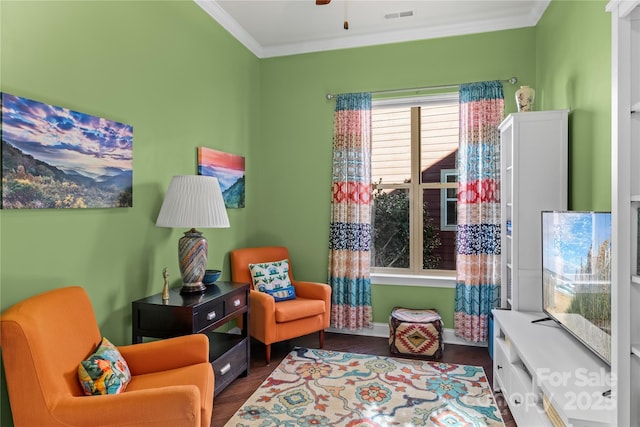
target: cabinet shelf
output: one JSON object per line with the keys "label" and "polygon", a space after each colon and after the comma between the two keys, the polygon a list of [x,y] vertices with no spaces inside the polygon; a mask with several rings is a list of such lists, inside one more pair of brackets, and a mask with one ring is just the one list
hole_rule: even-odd
{"label": "cabinet shelf", "polygon": [[637,285],[640,285],[640,276],[638,275],[632,275],[631,278],[631,282]]}
{"label": "cabinet shelf", "polygon": [[640,102],[637,102],[631,106],[631,113],[634,114],[640,114]]}
{"label": "cabinet shelf", "polygon": [[238,334],[217,332],[210,332],[206,334],[208,336],[210,343],[210,360],[215,360],[219,358],[242,342],[248,338]]}
{"label": "cabinet shelf", "polygon": [[633,343],[631,347],[631,354],[640,359],[640,343]]}
{"label": "cabinet shelf", "polygon": [[633,195],[632,193],[631,198],[631,202],[640,202],[640,195]]}

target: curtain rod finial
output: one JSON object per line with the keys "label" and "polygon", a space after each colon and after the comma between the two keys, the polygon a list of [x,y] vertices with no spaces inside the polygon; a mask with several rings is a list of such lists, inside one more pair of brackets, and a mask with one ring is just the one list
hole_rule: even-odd
{"label": "curtain rod finial", "polygon": [[508,80],[511,85],[512,83],[512,85],[517,83],[518,79],[514,76],[515,77],[512,77]]}
{"label": "curtain rod finial", "polygon": [[329,100],[331,100],[336,96],[330,93],[327,93],[326,95],[326,99]]}

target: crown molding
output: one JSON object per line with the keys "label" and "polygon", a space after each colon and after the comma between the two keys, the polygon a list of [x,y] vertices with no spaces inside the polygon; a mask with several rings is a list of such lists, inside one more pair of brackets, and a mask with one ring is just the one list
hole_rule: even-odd
{"label": "crown molding", "polygon": [[616,11],[618,17],[625,17],[633,10],[638,6],[640,6],[640,0],[611,0],[605,8],[607,12],[612,12]]}
{"label": "crown molding", "polygon": [[199,6],[216,21],[235,38],[254,54],[259,58],[264,58],[263,47],[222,8],[216,1],[210,0],[193,0]]}
{"label": "crown molding", "polygon": [[536,26],[539,21],[543,15],[547,8],[551,2],[551,0],[545,0],[536,2],[529,15],[529,18],[533,24],[530,26]]}
{"label": "crown molding", "polygon": [[297,43],[268,47],[263,47],[264,57],[273,57],[350,48],[389,44],[439,38],[453,36],[466,35],[535,26],[529,16],[516,19],[511,18],[507,19],[481,21],[471,24],[459,24],[430,28],[424,28],[357,36],[346,38],[337,38],[305,43]]}
{"label": "crown molding", "polygon": [[309,42],[295,43],[273,46],[262,46],[246,31],[214,0],[193,0],[234,37],[255,55],[259,58],[267,58],[317,52],[387,44],[430,39],[453,36],[464,35],[529,27],[535,26],[543,15],[551,0],[539,1],[528,15],[517,18],[504,18],[479,21],[469,24],[444,25],[439,27],[424,28],[355,36],[327,39]]}

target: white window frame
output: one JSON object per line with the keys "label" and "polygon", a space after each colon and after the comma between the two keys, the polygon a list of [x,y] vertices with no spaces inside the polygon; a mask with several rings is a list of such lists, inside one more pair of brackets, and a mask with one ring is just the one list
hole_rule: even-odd
{"label": "white window frame", "polygon": [[440,230],[445,231],[456,231],[457,227],[457,224],[448,224],[447,220],[448,216],[448,201],[456,201],[457,205],[457,198],[451,198],[447,196],[447,190],[450,188],[457,188],[458,182],[452,183],[448,182],[447,178],[454,175],[457,177],[458,173],[458,169],[441,169],[441,181],[446,187],[441,189],[441,221]]}
{"label": "white window frame", "polygon": [[[455,288],[455,280],[456,274],[455,270],[422,270],[422,260],[417,261],[415,256],[411,256],[409,268],[395,268],[371,267],[371,283],[385,285],[421,286],[434,287]],[[416,213],[421,216],[423,190],[429,188],[441,188],[440,183],[420,183],[420,149],[419,144],[412,144],[412,175],[410,184],[379,185],[374,183],[374,188],[409,188],[411,204],[410,209],[410,231],[412,238],[410,244],[412,246],[410,254],[422,253],[423,233],[414,233],[414,220]],[[409,105],[414,106],[421,104],[440,102],[449,102],[453,100],[459,101],[459,93],[442,94],[399,99],[373,99],[372,108],[387,106],[394,106],[401,107]],[[418,117],[416,129],[411,131],[420,132],[420,118]],[[418,203],[416,203],[413,193],[418,192]]]}

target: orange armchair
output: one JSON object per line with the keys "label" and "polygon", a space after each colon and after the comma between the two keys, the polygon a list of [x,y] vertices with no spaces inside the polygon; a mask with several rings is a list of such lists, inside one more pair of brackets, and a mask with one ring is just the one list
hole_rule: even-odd
{"label": "orange armchair", "polygon": [[324,329],[329,327],[331,298],[331,288],[327,284],[299,281],[294,280],[289,255],[287,248],[278,246],[262,247],[238,249],[230,252],[231,276],[233,281],[238,282],[253,283],[249,266],[251,264],[279,261],[285,259],[289,260],[289,278],[295,289],[296,299],[276,302],[273,297],[265,293],[251,289],[250,294],[250,334],[256,339],[265,344],[266,363],[270,363],[271,349],[271,344],[319,331],[319,348],[324,346]]}
{"label": "orange armchair", "polygon": [[161,426],[210,427],[213,402],[214,374],[209,360],[209,342],[205,335],[191,335],[153,342],[117,347],[133,375],[125,391],[119,394],[85,396],[79,381],[77,371],[79,363],[95,351],[102,337],[99,330],[91,303],[84,289],[77,287],[67,287],[39,294],[9,308],[0,317],[0,341],[12,414],[15,426]]}

